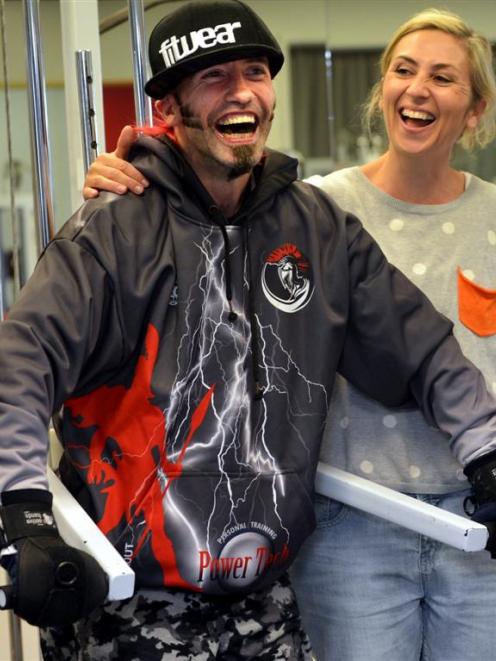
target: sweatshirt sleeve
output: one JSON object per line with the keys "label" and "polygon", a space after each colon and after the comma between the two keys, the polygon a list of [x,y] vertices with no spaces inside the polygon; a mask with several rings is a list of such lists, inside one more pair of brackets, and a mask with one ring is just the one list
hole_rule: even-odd
{"label": "sweatshirt sleeve", "polygon": [[[34,488],[46,489],[47,429],[52,413],[58,410],[69,394],[84,387],[97,370],[103,370],[117,361],[122,353],[122,339],[113,300],[112,286],[108,275],[93,254],[81,247],[75,240],[56,239],[49,245],[8,316],[0,326],[0,492],[11,489]],[[106,339],[109,334],[113,337],[112,343]]]}
{"label": "sweatshirt sleeve", "polygon": [[348,327],[339,370],[350,382],[368,395],[388,406],[399,406],[414,398],[420,407],[428,423],[439,428],[450,435],[453,453],[462,465],[496,448],[496,400],[488,393],[483,375],[463,354],[452,332],[452,323],[435,309],[426,296],[397,269],[389,263],[376,243],[353,216],[348,216],[349,289],[350,293]]}

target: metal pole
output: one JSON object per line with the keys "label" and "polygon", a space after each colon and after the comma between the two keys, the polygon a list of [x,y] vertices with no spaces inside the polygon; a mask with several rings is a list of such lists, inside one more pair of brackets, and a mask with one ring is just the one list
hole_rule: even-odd
{"label": "metal pole", "polygon": [[134,84],[134,92],[136,121],[139,126],[152,126],[152,106],[151,99],[145,95],[144,88],[147,79],[146,60],[146,42],[144,24],[144,12],[142,0],[128,0],[129,14],[129,19],[131,34],[133,54]]}
{"label": "metal pole", "polygon": [[92,106],[95,111],[94,121],[95,137],[99,152],[105,151],[105,140],[100,41],[98,31],[98,0],[62,0],[59,4],[61,21],[65,108],[66,112],[67,140],[69,159],[69,189],[67,193],[70,199],[71,211],[78,209],[82,202],[81,191],[85,174],[83,148],[81,136],[80,105],[78,95],[77,71],[75,65],[75,53],[79,50],[87,50],[91,52],[92,83]]}
{"label": "metal pole", "polygon": [[22,640],[21,627],[21,623],[20,619],[11,612],[9,614],[9,624],[11,644],[11,655],[12,661],[23,661],[24,658],[23,653]]}
{"label": "metal pole", "polygon": [[[43,56],[40,38],[39,5],[38,0],[24,0],[24,12],[27,50],[27,74],[33,168],[33,187],[36,216],[38,220],[38,235],[39,251],[46,246],[53,234],[54,227],[52,199],[51,195],[52,185],[48,137]],[[22,661],[23,655],[20,618],[10,614],[11,645],[15,661]]]}
{"label": "metal pole", "polygon": [[329,154],[333,162],[333,169],[337,159],[337,144],[336,137],[335,114],[333,87],[333,63],[331,31],[331,25],[332,10],[331,3],[327,3],[326,8],[326,40],[325,55],[326,87],[327,114],[328,122]]}
{"label": "metal pole", "polygon": [[[11,165],[10,130],[9,103],[9,89],[7,71],[7,64],[5,19],[4,4],[4,0],[0,0],[0,23],[2,51],[5,96],[7,131],[7,138],[9,146],[9,165]],[[4,291],[6,288],[6,272],[4,266],[4,245],[1,224],[0,226],[0,321],[4,320],[5,312]],[[13,192],[11,188],[10,192],[12,197]]]}
{"label": "metal pole", "polygon": [[0,321],[3,321],[5,317],[5,310],[4,291],[6,288],[6,270],[4,264],[5,259],[3,241],[2,237],[0,232]]}
{"label": "metal pole", "polygon": [[39,6],[39,0],[24,0],[24,9],[26,33],[28,91],[33,164],[33,182],[36,214],[38,221],[39,234],[38,238],[40,251],[47,245],[54,232],[54,225],[52,199],[52,175],[49,149],[43,53],[40,37]]}
{"label": "metal pole", "polygon": [[93,81],[91,53],[89,50],[78,50],[76,53],[76,67],[77,71],[79,100],[81,120],[82,141],[84,169],[86,172],[92,162],[98,154],[95,127],[95,114],[92,85]]}
{"label": "metal pole", "polygon": [[329,153],[334,163],[337,161],[337,148],[335,126],[334,101],[333,88],[333,74],[332,51],[330,47],[326,45],[325,54],[326,80],[327,84],[326,90],[327,94],[328,125],[329,135]]}

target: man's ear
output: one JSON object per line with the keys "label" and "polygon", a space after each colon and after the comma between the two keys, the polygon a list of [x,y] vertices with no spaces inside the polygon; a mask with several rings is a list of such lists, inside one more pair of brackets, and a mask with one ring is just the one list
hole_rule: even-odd
{"label": "man's ear", "polygon": [[155,110],[171,129],[176,125],[180,116],[180,109],[173,94],[169,94],[162,99],[155,101]]}

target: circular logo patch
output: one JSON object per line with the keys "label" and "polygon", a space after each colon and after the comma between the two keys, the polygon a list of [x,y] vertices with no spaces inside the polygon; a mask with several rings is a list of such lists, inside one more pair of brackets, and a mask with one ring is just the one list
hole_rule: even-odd
{"label": "circular logo patch", "polygon": [[261,278],[263,292],[270,303],[280,310],[290,313],[297,312],[306,306],[312,297],[314,289],[313,280],[310,264],[305,257],[294,244],[287,243],[272,251],[267,258],[264,265]]}

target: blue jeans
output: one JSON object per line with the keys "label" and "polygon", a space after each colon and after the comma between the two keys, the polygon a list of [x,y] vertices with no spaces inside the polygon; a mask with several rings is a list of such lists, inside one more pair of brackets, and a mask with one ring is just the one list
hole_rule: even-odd
{"label": "blue jeans", "polygon": [[[309,634],[318,661],[479,661],[483,659],[496,659],[496,560],[491,560],[489,552],[466,553],[412,532],[406,529],[323,497],[316,495],[317,530],[307,541],[295,563],[292,576],[305,628]],[[420,499],[463,516],[463,501],[469,491],[439,496],[416,496]]]}

